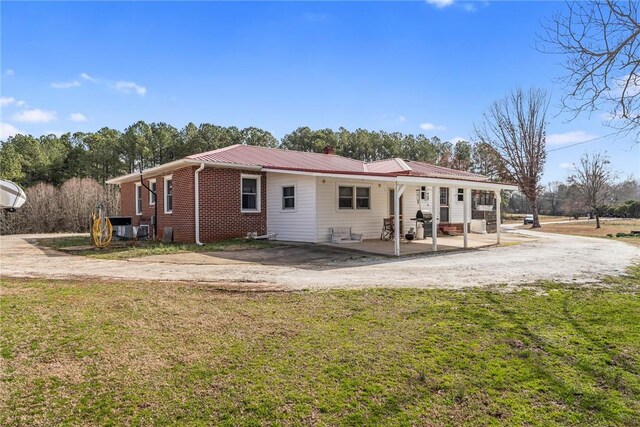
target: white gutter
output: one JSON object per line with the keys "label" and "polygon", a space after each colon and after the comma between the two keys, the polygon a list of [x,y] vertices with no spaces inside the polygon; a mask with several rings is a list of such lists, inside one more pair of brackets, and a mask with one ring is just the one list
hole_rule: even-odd
{"label": "white gutter", "polygon": [[[144,170],[142,173],[144,178],[152,177],[191,165],[203,165],[221,168],[232,168],[245,170],[260,171],[262,167],[254,165],[245,165],[229,163],[200,161],[191,159],[180,159],[175,161]],[[106,181],[107,184],[122,184],[128,182],[139,180],[140,172],[128,174],[116,177]]]}
{"label": "white gutter", "polygon": [[432,185],[476,189],[477,190],[517,190],[519,186],[509,184],[499,183],[488,181],[465,180],[464,178],[457,179],[437,178],[414,176],[408,176],[400,175],[396,177],[369,175],[311,172],[262,168],[263,172],[321,177],[366,181],[387,182],[396,182],[400,184],[419,185],[433,186]]}
{"label": "white gutter", "polygon": [[200,217],[199,212],[199,174],[205,167],[205,163],[200,163],[200,168],[196,169],[194,175],[195,197],[195,243],[200,246],[204,245],[200,240],[200,235],[199,230],[200,226],[199,221]]}

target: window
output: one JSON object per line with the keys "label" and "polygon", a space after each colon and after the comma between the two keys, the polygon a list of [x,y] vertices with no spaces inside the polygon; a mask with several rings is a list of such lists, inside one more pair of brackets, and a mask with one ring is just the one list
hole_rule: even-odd
{"label": "window", "polygon": [[356,187],[356,209],[370,209],[370,188],[366,187]]}
{"label": "window", "polygon": [[142,188],[141,183],[136,183],[135,190],[135,199],[136,215],[141,215],[142,213]]}
{"label": "window", "polygon": [[282,210],[291,210],[295,209],[295,186],[282,186]]}
{"label": "window", "polygon": [[251,175],[241,175],[241,212],[260,212],[260,177]]}
{"label": "window", "polygon": [[489,191],[476,191],[478,192],[474,192],[474,196],[477,200],[477,205],[482,205],[486,206],[488,205],[493,206],[494,202],[494,196],[493,192]]}
{"label": "window", "polygon": [[338,188],[338,209],[370,209],[370,187],[340,186]]}
{"label": "window", "polygon": [[338,199],[339,205],[339,209],[353,209],[353,187],[340,186],[339,189],[339,195],[338,193],[339,201]]}
{"label": "window", "polygon": [[149,205],[155,205],[156,201],[156,181],[155,179],[149,181],[149,185],[148,186],[151,191],[149,191]]}
{"label": "window", "polygon": [[421,186],[420,189],[420,199],[424,201],[428,201],[429,199],[429,194],[426,186]]}
{"label": "window", "polygon": [[449,204],[449,188],[445,187],[441,187],[440,190],[440,205],[443,206],[448,206]]}
{"label": "window", "polygon": [[460,202],[464,201],[464,189],[460,188],[458,188],[457,200]]}
{"label": "window", "polygon": [[172,213],[173,201],[173,183],[172,176],[164,176],[164,213]]}

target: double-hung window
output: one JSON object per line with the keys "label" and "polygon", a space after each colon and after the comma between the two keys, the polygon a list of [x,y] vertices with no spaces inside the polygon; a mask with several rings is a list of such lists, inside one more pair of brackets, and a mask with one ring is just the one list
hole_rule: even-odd
{"label": "double-hung window", "polygon": [[241,212],[260,212],[260,176],[250,175],[241,175]]}
{"label": "double-hung window", "polygon": [[370,209],[371,193],[370,187],[344,186],[338,186],[338,208],[342,210],[345,209]]}
{"label": "double-hung window", "polygon": [[142,213],[142,187],[141,183],[136,183],[135,188],[135,203],[136,215],[141,215]]}
{"label": "double-hung window", "polygon": [[464,189],[460,188],[458,188],[457,196],[457,200],[460,202],[464,201]]}
{"label": "double-hung window", "polygon": [[338,201],[339,205],[338,204],[339,209],[353,209],[353,187],[349,186],[340,186],[339,189]]}
{"label": "double-hung window", "polygon": [[155,179],[149,181],[149,185],[148,186],[150,190],[149,193],[149,205],[155,205],[156,203],[156,190],[157,186],[156,185],[156,181]]}
{"label": "double-hung window", "polygon": [[282,186],[282,210],[295,210],[295,186],[291,185],[292,186]]}
{"label": "double-hung window", "polygon": [[173,203],[173,181],[172,176],[164,176],[164,213],[172,213]]}
{"label": "double-hung window", "polygon": [[370,209],[370,187],[356,187],[356,209]]}

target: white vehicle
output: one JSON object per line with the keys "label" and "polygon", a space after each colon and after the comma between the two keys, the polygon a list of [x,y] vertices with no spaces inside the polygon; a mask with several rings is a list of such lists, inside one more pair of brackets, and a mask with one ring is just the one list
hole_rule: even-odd
{"label": "white vehicle", "polygon": [[0,208],[8,211],[13,212],[17,209],[21,207],[26,201],[26,196],[23,190],[16,184],[10,181],[4,180],[0,180]]}

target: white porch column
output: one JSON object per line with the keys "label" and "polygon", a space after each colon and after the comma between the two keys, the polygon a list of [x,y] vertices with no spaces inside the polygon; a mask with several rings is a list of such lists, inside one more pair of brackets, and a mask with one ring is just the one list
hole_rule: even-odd
{"label": "white porch column", "polygon": [[464,244],[464,248],[467,249],[468,247],[468,235],[469,221],[470,223],[469,216],[470,204],[471,200],[470,193],[470,189],[466,188],[465,187],[463,195],[463,226]]}
{"label": "white porch column", "polygon": [[440,186],[432,186],[432,204],[431,202],[432,210],[432,247],[433,251],[437,251],[437,237],[440,209]]}
{"label": "white porch column", "polygon": [[495,193],[496,205],[496,214],[497,236],[497,244],[500,244],[500,240],[501,234],[500,235],[501,217],[501,191],[499,190],[495,190],[494,193]]}
{"label": "white porch column", "polygon": [[400,238],[401,234],[400,225],[400,198],[406,187],[405,185],[399,185],[396,181],[395,185],[394,196],[394,255],[399,257],[400,253]]}

